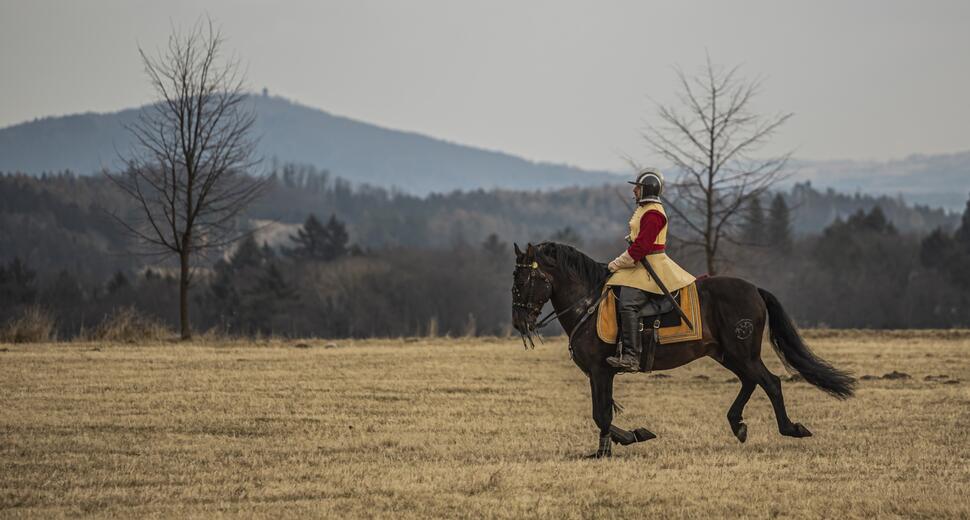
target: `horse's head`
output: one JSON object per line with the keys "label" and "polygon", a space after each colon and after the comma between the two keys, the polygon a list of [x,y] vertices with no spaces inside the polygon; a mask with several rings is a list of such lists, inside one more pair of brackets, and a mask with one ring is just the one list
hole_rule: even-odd
{"label": "horse's head", "polygon": [[512,298],[512,321],[514,328],[531,341],[531,335],[536,332],[536,321],[544,304],[551,298],[553,289],[553,281],[551,275],[543,269],[540,264],[536,246],[529,243],[525,252],[521,251],[517,244],[514,245],[516,257],[515,269],[513,275]]}

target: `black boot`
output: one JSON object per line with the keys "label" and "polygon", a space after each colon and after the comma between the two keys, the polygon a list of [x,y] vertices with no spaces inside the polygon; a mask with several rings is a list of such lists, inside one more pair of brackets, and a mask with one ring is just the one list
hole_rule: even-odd
{"label": "black boot", "polygon": [[660,323],[659,319],[651,318],[645,321],[644,326],[647,327],[649,322],[652,321],[652,325],[641,338],[642,344],[642,351],[641,356],[643,373],[652,371],[653,367]]}
{"label": "black boot", "polygon": [[620,314],[621,321],[622,347],[620,357],[614,356],[607,358],[607,363],[616,368],[620,369],[625,372],[634,372],[639,371],[640,364],[641,336],[639,328],[639,318],[636,313],[628,312],[624,312]]}

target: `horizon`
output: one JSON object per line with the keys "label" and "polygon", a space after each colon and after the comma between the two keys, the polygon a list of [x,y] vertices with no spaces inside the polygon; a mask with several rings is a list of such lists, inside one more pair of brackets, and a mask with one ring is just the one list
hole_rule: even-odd
{"label": "horizon", "polygon": [[[0,5],[0,58],[6,73],[0,83],[9,100],[0,109],[0,126],[7,127],[36,119],[90,112],[110,113],[151,102],[137,53],[137,44],[150,52],[162,45],[171,26],[188,26],[207,12],[224,32],[227,50],[238,55],[249,68],[249,87],[342,117],[547,163],[572,165],[589,170],[623,171],[623,154],[645,163],[654,161],[638,133],[652,112],[651,98],[670,103],[673,91],[673,65],[690,72],[703,62],[705,50],[719,66],[741,64],[744,77],[766,79],[757,107],[764,114],[793,111],[795,116],[763,152],[767,155],[793,149],[797,158],[812,161],[891,162],[912,156],[960,153],[970,149],[961,130],[970,110],[961,95],[970,87],[970,72],[961,64],[970,47],[970,38],[959,23],[970,15],[970,6],[956,2],[925,7],[905,1],[780,8],[768,2],[749,2],[746,9],[710,4],[671,6],[651,3],[602,6],[567,4],[452,5],[434,2],[404,6],[388,2],[289,4],[284,8],[259,2],[239,4],[219,0],[205,3],[179,2],[161,7],[148,2],[63,4],[47,2],[8,2]],[[659,52],[640,41],[643,29],[663,44]],[[726,34],[720,31],[720,22],[733,29]],[[766,38],[781,44],[764,45]]]}

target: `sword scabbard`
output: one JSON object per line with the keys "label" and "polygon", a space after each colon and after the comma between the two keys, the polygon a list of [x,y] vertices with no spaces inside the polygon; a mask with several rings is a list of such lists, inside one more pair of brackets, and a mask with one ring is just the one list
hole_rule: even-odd
{"label": "sword scabbard", "polygon": [[681,308],[676,300],[671,294],[648,261],[646,257],[640,259],[640,263],[644,266],[648,273],[654,280],[663,293],[666,298],[670,300],[674,308],[678,313],[683,321],[687,324],[691,331],[693,331],[694,327],[692,323]]}

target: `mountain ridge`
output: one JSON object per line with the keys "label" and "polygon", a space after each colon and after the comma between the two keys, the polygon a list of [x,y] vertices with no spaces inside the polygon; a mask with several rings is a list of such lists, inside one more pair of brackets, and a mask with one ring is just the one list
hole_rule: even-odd
{"label": "mountain ridge", "polygon": [[[257,115],[255,133],[260,139],[256,154],[266,160],[314,165],[350,181],[394,188],[415,195],[477,189],[541,190],[577,186],[593,186],[624,181],[627,175],[558,163],[530,160],[497,150],[487,149],[407,130],[394,129],[335,114],[280,97],[254,94],[250,97]],[[0,171],[34,174],[70,170],[82,175],[96,173],[104,167],[118,168],[118,152],[128,150],[132,140],[123,127],[135,121],[139,112],[150,105],[111,112],[86,112],[62,116],[47,116],[0,128]],[[970,151],[941,154],[911,154],[903,158],[885,161],[851,160],[792,160],[792,178],[778,187],[789,188],[793,182],[810,181],[816,188],[904,197],[909,202],[961,211],[970,192]]]}
{"label": "mountain ridge", "polygon": [[[622,178],[610,172],[583,169],[572,165],[533,161],[502,152],[461,144],[411,131],[393,129],[352,119],[278,97],[251,95],[257,117],[254,133],[259,139],[256,153],[264,159],[312,164],[354,182],[391,186],[413,194],[484,188],[537,189],[594,185],[618,181]],[[123,127],[135,121],[138,113],[150,105],[105,113],[92,112],[41,118],[0,129],[0,171],[19,171],[32,174],[70,169],[82,175],[100,171],[103,167],[116,168],[120,165],[116,151],[127,151],[132,141]]]}

